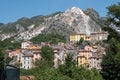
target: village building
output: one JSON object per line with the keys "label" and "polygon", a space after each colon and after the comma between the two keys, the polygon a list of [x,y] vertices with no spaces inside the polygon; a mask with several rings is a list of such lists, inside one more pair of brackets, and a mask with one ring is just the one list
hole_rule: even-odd
{"label": "village building", "polygon": [[27,49],[31,44],[32,46],[32,42],[28,41],[24,41],[26,42],[22,42],[21,47],[21,49]]}
{"label": "village building", "polygon": [[16,54],[21,54],[21,49],[17,49],[15,50],[11,51],[13,50],[6,50],[5,53],[6,53],[8,57],[12,58],[16,56],[18,55]]}
{"label": "village building", "polygon": [[82,55],[79,55],[77,58],[78,66],[84,66],[88,65],[88,62],[86,57]]}
{"label": "village building", "polygon": [[101,70],[101,68],[102,56],[98,55],[99,56],[94,56],[90,57],[88,61],[89,61],[89,68],[91,69],[92,68],[96,68],[97,70]]}
{"label": "village building", "polygon": [[23,52],[22,61],[21,68],[27,69],[31,69],[33,65],[33,59],[32,61],[33,55],[32,54],[24,53]]}
{"label": "village building", "polygon": [[97,32],[95,33],[91,33],[89,36],[85,34],[71,34],[70,37],[70,42],[77,42],[82,38],[84,39],[82,40],[89,41],[98,41],[107,40],[108,33],[106,32],[98,32],[100,33]]}
{"label": "village building", "polygon": [[54,62],[54,66],[53,66],[55,69],[58,68],[60,58],[59,55],[59,49],[54,49],[54,60],[53,60]]}
{"label": "village building", "polygon": [[79,49],[77,58],[78,66],[83,65],[89,65],[88,61],[89,57],[92,57],[92,51],[86,50],[80,50]]}
{"label": "village building", "polygon": [[[65,59],[69,53],[70,54],[73,55],[73,60],[77,61],[78,64],[76,65],[81,66],[87,66],[89,69],[94,68],[98,69],[99,71],[101,68],[101,66],[100,66],[102,59],[101,55],[104,55],[105,53],[105,48],[99,45],[95,44],[88,44],[83,46],[83,48],[81,48],[77,46],[75,46],[71,43],[72,44],[68,43],[61,43],[61,42],[57,44],[50,44],[47,42],[43,42],[40,44],[33,44],[32,42],[28,41],[21,43],[21,49],[13,50],[14,51],[8,50],[6,50],[6,54],[7,56],[13,58],[11,57],[15,57],[13,61],[18,63],[20,64],[20,68],[29,69],[33,68],[35,67],[33,63],[36,61],[41,59],[42,58],[41,53],[41,47],[47,45],[51,47],[52,49],[53,47],[54,53],[54,61],[53,59],[54,64],[53,67],[57,69],[60,64],[64,64],[65,63]],[[82,34],[83,38],[88,39],[84,37],[86,36]]]}

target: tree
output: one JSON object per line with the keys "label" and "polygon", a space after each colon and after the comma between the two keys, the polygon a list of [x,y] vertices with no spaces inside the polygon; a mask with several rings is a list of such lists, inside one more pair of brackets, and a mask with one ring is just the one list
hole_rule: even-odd
{"label": "tree", "polygon": [[84,40],[85,39],[81,38],[80,39],[77,43],[78,45],[82,45],[82,44]]}
{"label": "tree", "polygon": [[49,33],[51,34],[40,34],[37,36],[31,39],[32,42],[35,43],[45,42],[49,42],[53,44],[57,44],[59,42],[66,42],[66,38],[63,36],[59,34]]}
{"label": "tree", "polygon": [[66,67],[70,68],[68,67],[74,67],[76,62],[73,60],[73,55],[72,54],[68,54],[65,60],[65,63]]}
{"label": "tree", "polygon": [[37,60],[35,63],[36,68],[42,70],[46,70],[44,69],[50,68],[50,67],[47,61],[42,59],[43,60]]}
{"label": "tree", "polygon": [[[116,31],[111,28],[107,27],[109,28],[106,27],[105,30],[108,30],[109,34],[107,42],[109,45],[109,46],[106,51],[106,55],[104,56],[101,64],[102,68],[101,73],[104,79],[107,80],[120,80],[120,67],[119,69],[120,63],[120,59],[119,61],[120,57],[120,45],[119,40],[120,42],[120,36]],[[108,12],[107,21],[108,25],[107,26],[108,26],[112,23],[113,24],[117,27],[120,27],[120,3],[116,4],[114,4],[108,7],[107,6]]]}
{"label": "tree", "polygon": [[0,69],[3,69],[4,67],[4,55],[1,49],[0,50]]}
{"label": "tree", "polygon": [[4,68],[4,55],[2,51],[2,49],[0,49],[0,80],[2,76],[1,76],[3,72]]}
{"label": "tree", "polygon": [[42,47],[41,50],[41,55],[44,60],[45,60],[52,66],[53,61],[54,57],[54,53],[52,48],[46,45]]}
{"label": "tree", "polygon": [[114,24],[118,27],[120,27],[120,1],[118,4],[114,4],[108,7],[107,6],[108,12],[108,18],[107,19],[109,23],[113,23]]}
{"label": "tree", "polygon": [[119,72],[120,68],[118,67],[120,64],[117,63],[120,63],[120,59],[119,61],[120,57],[120,54],[119,56],[120,47],[119,49],[120,45],[120,43],[117,42],[117,39],[116,41],[113,37],[109,42],[109,47],[107,48],[106,55],[104,56],[101,64],[102,68],[101,73],[104,79],[107,80],[119,80],[120,79],[119,76],[116,75],[120,74]]}

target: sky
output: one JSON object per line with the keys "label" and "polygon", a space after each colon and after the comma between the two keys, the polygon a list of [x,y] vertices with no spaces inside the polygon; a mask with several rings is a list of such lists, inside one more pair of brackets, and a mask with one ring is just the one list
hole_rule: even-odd
{"label": "sky", "polygon": [[5,23],[14,22],[23,17],[27,17],[30,18],[34,16],[41,15],[46,15],[61,11],[64,12],[65,10],[74,6],[78,7],[83,10],[87,9],[88,8],[92,8],[96,10],[99,14],[102,17],[106,16],[107,12],[107,11],[106,7],[111,5],[113,4],[117,4],[115,3],[120,2],[120,0],[0,0],[0,23]]}

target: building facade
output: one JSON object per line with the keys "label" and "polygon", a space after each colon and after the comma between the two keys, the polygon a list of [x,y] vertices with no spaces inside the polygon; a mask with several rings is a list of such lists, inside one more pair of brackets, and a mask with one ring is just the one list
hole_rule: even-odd
{"label": "building facade", "polygon": [[22,57],[22,63],[21,68],[27,69],[31,69],[33,66],[33,60],[32,59],[33,55],[32,54],[24,53]]}
{"label": "building facade", "polygon": [[97,33],[92,33],[88,36],[85,34],[71,34],[70,37],[70,42],[77,42],[82,38],[86,41],[96,41],[107,40],[108,33],[106,32],[101,32],[99,33],[95,32]]}

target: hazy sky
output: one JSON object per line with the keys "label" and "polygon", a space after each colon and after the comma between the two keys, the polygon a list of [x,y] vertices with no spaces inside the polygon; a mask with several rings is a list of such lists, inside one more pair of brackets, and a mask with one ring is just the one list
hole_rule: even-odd
{"label": "hazy sky", "polygon": [[120,0],[0,0],[0,22],[6,23],[11,22],[13,22],[22,17],[28,17],[28,18],[39,15],[45,15],[60,11],[65,11],[65,10],[74,6],[78,7],[83,10],[84,10],[90,7],[90,8],[94,8],[100,15],[101,16],[106,16],[107,11],[106,7],[111,5],[112,4],[117,4],[115,3],[120,2]]}

